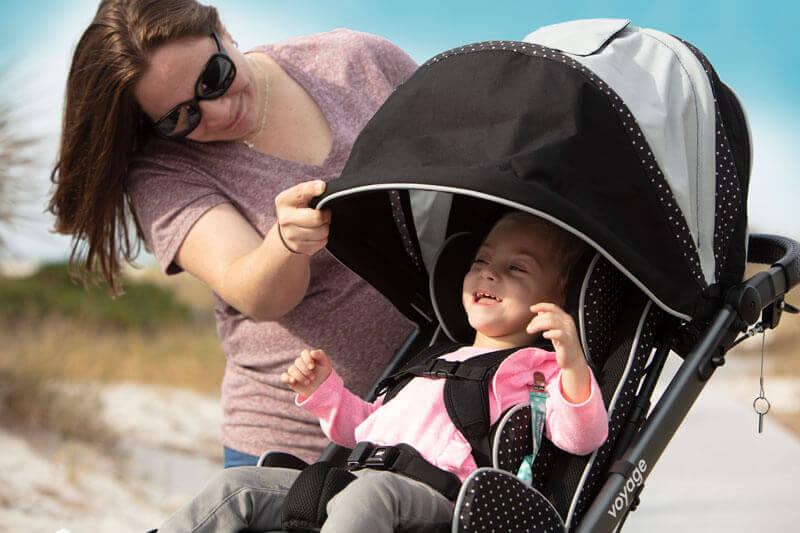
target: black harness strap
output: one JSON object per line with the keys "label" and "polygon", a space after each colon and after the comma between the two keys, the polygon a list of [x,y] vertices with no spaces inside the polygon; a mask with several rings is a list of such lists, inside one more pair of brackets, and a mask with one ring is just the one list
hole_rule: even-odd
{"label": "black harness strap", "polygon": [[[415,377],[422,377],[446,379],[443,396],[446,409],[455,426],[464,436],[471,445],[473,457],[479,467],[491,466],[490,425],[490,414],[488,393],[489,383],[503,360],[521,348],[519,347],[487,353],[459,362],[438,359],[441,355],[452,352],[462,345],[441,345],[428,348],[409,361],[404,368],[384,379],[379,385],[379,394],[385,391],[384,404],[392,399]],[[549,341],[543,340],[534,346],[551,351],[555,350]]]}
{"label": "black harness strap", "polygon": [[514,348],[489,353],[466,360],[460,364],[459,369],[465,369],[461,374],[473,376],[460,379],[447,379],[444,388],[444,400],[447,411],[450,417],[472,447],[472,454],[478,467],[491,466],[490,425],[490,413],[488,393],[489,383],[502,361],[520,348]]}
{"label": "black harness strap", "polygon": [[425,483],[441,493],[450,500],[456,500],[461,484],[459,478],[452,473],[441,469],[428,462],[418,451],[408,444],[402,443],[392,446],[378,446],[368,442],[359,442],[353,450],[348,459],[347,466],[349,471],[367,468],[392,471]]}
{"label": "black harness strap", "polygon": [[384,404],[396,396],[403,387],[415,377],[421,376],[424,374],[415,374],[408,372],[409,369],[419,367],[429,361],[435,361],[441,355],[452,352],[462,346],[461,344],[439,344],[427,348],[423,350],[411,359],[402,367],[400,371],[394,373],[385,378],[378,384],[377,391],[377,396],[385,393],[383,402]]}

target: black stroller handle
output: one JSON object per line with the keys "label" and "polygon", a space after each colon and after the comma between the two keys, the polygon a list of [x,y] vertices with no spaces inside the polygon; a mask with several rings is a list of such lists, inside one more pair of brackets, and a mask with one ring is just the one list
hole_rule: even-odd
{"label": "black stroller handle", "polygon": [[800,244],[793,240],[782,236],[765,234],[753,234],[749,235],[748,263],[769,264],[774,267],[782,267],[786,277],[786,292],[800,282]]}
{"label": "black stroller handle", "polygon": [[756,323],[765,308],[777,300],[781,299],[789,290],[800,282],[800,244],[793,240],[782,236],[761,234],[751,234],[749,238],[748,263],[771,264],[770,268],[760,272],[730,290],[724,299],[737,313],[739,318],[752,325]]}

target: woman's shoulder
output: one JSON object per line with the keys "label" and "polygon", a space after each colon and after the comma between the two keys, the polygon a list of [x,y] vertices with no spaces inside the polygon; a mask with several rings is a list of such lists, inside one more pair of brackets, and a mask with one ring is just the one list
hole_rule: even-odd
{"label": "woman's shoulder", "polygon": [[389,58],[396,56],[406,60],[407,56],[399,47],[383,37],[372,34],[345,28],[338,28],[330,31],[293,37],[273,44],[257,47],[250,51],[266,53],[277,60],[307,67],[313,62],[321,65],[333,62],[351,63],[355,61],[360,64],[372,62],[384,62]]}
{"label": "woman's shoulder", "polygon": [[383,37],[373,34],[345,28],[340,28],[327,32],[328,38],[339,40],[345,43],[349,44],[355,48],[363,48],[368,50],[395,49],[400,49],[393,42]]}
{"label": "woman's shoulder", "polygon": [[348,29],[340,28],[329,32],[331,38],[340,39],[354,53],[362,56],[371,58],[377,62],[382,64],[388,62],[413,62],[406,52],[393,42],[383,37],[374,34]]}
{"label": "woman's shoulder", "polygon": [[326,49],[332,45],[337,45],[338,48],[332,49],[341,51],[341,46],[348,47],[357,48],[369,46],[391,45],[391,42],[379,36],[359,31],[346,28],[337,28],[330,31],[297,36],[269,45],[264,46],[278,51],[292,49],[298,50],[303,49]]}
{"label": "woman's shoulder", "polygon": [[212,143],[204,144],[160,139],[153,137],[131,157],[126,176],[126,185],[131,192],[151,193],[154,187],[161,191],[167,188],[181,189],[186,186],[214,187],[217,180],[214,176],[219,176],[229,164],[230,157],[223,143]]}
{"label": "woman's shoulder", "polygon": [[159,170],[165,173],[171,173],[202,172],[202,169],[207,168],[210,162],[217,161],[225,158],[228,150],[224,145],[228,143],[199,143],[188,141],[162,139],[154,136],[133,154],[129,166],[129,175],[138,175],[144,172]]}

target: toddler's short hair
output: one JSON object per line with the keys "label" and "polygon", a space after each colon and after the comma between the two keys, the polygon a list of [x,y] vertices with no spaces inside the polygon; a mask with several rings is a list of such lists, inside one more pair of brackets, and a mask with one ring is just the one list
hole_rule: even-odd
{"label": "toddler's short hair", "polygon": [[560,264],[559,275],[559,289],[564,296],[572,270],[576,265],[581,257],[589,250],[589,246],[573,234],[557,225],[543,218],[525,212],[514,210],[503,215],[499,220],[512,219],[530,226],[532,230],[536,235],[549,240],[553,247],[554,257],[551,258]]}

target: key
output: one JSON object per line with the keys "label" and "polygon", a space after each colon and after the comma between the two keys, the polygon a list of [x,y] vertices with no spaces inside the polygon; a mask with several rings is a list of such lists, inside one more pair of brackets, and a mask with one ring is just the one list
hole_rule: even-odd
{"label": "key", "polygon": [[763,418],[769,411],[771,406],[764,393],[764,355],[766,330],[760,322],[762,335],[761,358],[761,371],[759,381],[759,396],[756,397],[753,402],[753,406],[754,410],[758,416],[758,432],[760,435],[763,431]]}
{"label": "key", "polygon": [[763,419],[770,409],[771,405],[767,398],[761,395],[754,399],[753,406],[754,410],[758,416],[758,432],[759,434],[763,432]]}

